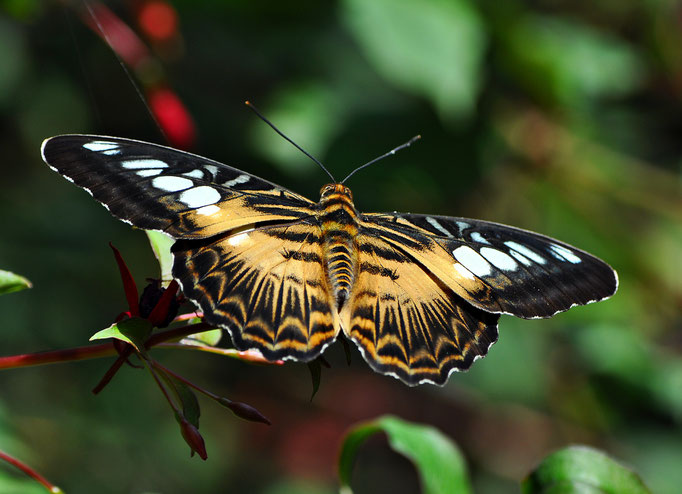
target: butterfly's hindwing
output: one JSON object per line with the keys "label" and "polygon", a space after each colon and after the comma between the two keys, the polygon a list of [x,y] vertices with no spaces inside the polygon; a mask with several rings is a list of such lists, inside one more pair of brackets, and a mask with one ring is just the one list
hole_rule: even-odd
{"label": "butterfly's hindwing", "polygon": [[163,231],[176,238],[205,238],[233,229],[260,222],[292,221],[311,215],[314,203],[303,197],[264,180],[223,164],[194,155],[162,146],[126,139],[98,136],[66,135],[47,139],[43,145],[43,159],[55,170],[79,186],[87,190],[115,216],[139,228]]}
{"label": "butterfly's hindwing", "polygon": [[615,271],[601,260],[585,252],[546,236],[504,225],[472,219],[395,213],[391,214],[364,214],[363,218],[376,235],[385,237],[397,248],[419,263],[468,302],[481,309],[496,313],[506,313],[525,318],[548,317],[577,305],[582,305],[604,299],[616,292],[618,281]]}
{"label": "butterfly's hindwing", "polygon": [[229,329],[235,346],[240,350],[257,349],[269,360],[292,358],[303,361],[308,361],[318,356],[326,346],[334,340],[339,330],[338,316],[325,280],[320,227],[310,222],[304,221],[287,225],[266,227],[229,233],[217,239],[179,241],[173,246],[174,260],[173,274],[181,283],[184,293],[201,307],[207,321]]}
{"label": "butterfly's hindwing", "polygon": [[359,345],[367,362],[378,372],[394,375],[411,385],[427,382],[443,385],[451,371],[468,369],[475,359],[485,355],[490,347],[497,339],[497,315],[472,307],[421,266],[387,242],[375,236],[359,233],[358,238],[358,273],[351,296],[341,312],[341,324],[346,334]]}

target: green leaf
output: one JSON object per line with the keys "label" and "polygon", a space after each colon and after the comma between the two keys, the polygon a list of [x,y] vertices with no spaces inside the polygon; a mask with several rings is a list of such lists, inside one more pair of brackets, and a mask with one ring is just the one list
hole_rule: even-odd
{"label": "green leaf", "polygon": [[150,322],[146,319],[136,317],[125,319],[106,328],[94,334],[90,339],[90,341],[113,338],[126,342],[134,346],[138,352],[142,353],[145,349],[145,343],[151,333],[153,328]]}
{"label": "green leaf", "polygon": [[182,404],[183,414],[184,418],[197,428],[199,427],[200,410],[200,406],[196,395],[186,384],[179,380],[168,375],[168,380],[170,380],[178,398]]}
{"label": "green leaf", "polygon": [[33,287],[32,286],[31,282],[27,279],[21,276],[11,272],[3,270],[0,270],[0,295],[22,290]]}
{"label": "green leaf", "polygon": [[522,494],[531,494],[596,493],[603,494],[650,494],[649,490],[643,483],[637,474],[620,464],[602,452],[586,446],[572,446],[558,451],[545,458],[535,471],[530,474],[522,483]]}
{"label": "green leaf", "polygon": [[173,258],[170,250],[175,240],[161,232],[146,230],[145,232],[147,235],[152,249],[160,267],[160,276],[164,286],[166,286],[172,279],[172,268]]}
{"label": "green leaf", "polygon": [[195,393],[187,384],[157,366],[153,367],[159,374],[158,375],[164,380],[166,384],[174,393],[182,407],[182,414],[176,413],[176,419],[180,425],[183,419],[187,421],[198,429],[199,428],[200,406]]}
{"label": "green leaf", "polygon": [[223,330],[219,328],[213,329],[193,334],[181,339],[180,343],[187,345],[208,346],[217,346],[223,335]]}
{"label": "green leaf", "polygon": [[338,469],[342,493],[351,493],[350,482],[353,464],[359,446],[369,437],[378,432],[384,432],[387,436],[390,446],[397,452],[402,454],[414,463],[419,473],[424,494],[471,494],[472,490],[467,475],[465,461],[455,444],[438,430],[433,427],[410,423],[393,416],[384,416],[375,420],[358,425],[347,434],[340,453]]}
{"label": "green leaf", "polygon": [[486,36],[478,13],[468,0],[432,0],[428,2],[417,0],[344,0],[342,4],[346,25],[378,72],[398,86],[428,98],[445,118],[451,120],[467,116],[475,109],[476,98],[480,88],[482,61],[486,43]]}
{"label": "green leaf", "polygon": [[351,347],[347,339],[345,338],[340,338],[339,341],[341,342],[344,352],[346,360],[347,365],[350,366],[352,362],[352,352]]}
{"label": "green leaf", "polygon": [[26,478],[23,474],[0,471],[0,491],[4,494],[45,494],[48,492],[44,486],[36,482],[35,480]]}
{"label": "green leaf", "polygon": [[307,365],[311,375],[312,385],[311,402],[317,392],[318,392],[321,380],[321,364],[319,360],[315,358],[315,360],[308,362]]}

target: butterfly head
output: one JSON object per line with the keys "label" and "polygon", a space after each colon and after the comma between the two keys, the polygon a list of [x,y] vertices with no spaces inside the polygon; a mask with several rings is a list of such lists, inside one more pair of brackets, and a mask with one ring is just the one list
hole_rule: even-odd
{"label": "butterfly head", "polygon": [[336,183],[332,184],[328,184],[323,187],[320,192],[321,196],[321,202],[326,202],[337,199],[345,199],[346,201],[350,200],[352,203],[352,199],[353,199],[351,190],[346,186],[340,183]]}

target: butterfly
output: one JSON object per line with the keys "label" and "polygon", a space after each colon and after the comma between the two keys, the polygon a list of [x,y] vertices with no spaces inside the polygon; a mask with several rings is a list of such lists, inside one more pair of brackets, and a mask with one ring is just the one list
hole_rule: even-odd
{"label": "butterfly", "polygon": [[497,322],[502,313],[524,318],[546,318],[570,308],[609,298],[618,288],[617,272],[600,259],[555,239],[505,225],[473,219],[430,215],[393,213],[359,213],[355,207],[350,189],[341,182],[324,185],[317,203],[280,186],[224,164],[164,146],[129,139],[89,135],[60,135],[43,141],[42,159],[53,169],[89,193],[119,219],[141,229],[162,231],[174,239],[172,272],[186,296],[201,309],[207,322],[227,329],[237,350],[258,349],[267,360],[287,359],[308,362],[318,357],[342,332],[357,345],[364,358],[375,371],[396,377],[410,386],[423,383],[445,384],[452,371],[467,370],[476,359],[484,356],[498,337]]}

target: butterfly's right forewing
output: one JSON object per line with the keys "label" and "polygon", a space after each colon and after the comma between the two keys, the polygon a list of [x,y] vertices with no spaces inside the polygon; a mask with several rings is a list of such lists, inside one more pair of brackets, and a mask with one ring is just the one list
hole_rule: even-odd
{"label": "butterfly's right forewing", "polygon": [[617,274],[608,264],[586,252],[552,238],[505,225],[473,219],[396,213],[392,214],[364,214],[367,226],[375,235],[383,237],[448,286],[467,302],[483,310],[496,313],[505,313],[524,318],[549,317],[577,305],[583,305],[608,298],[615,293],[618,285]]}

